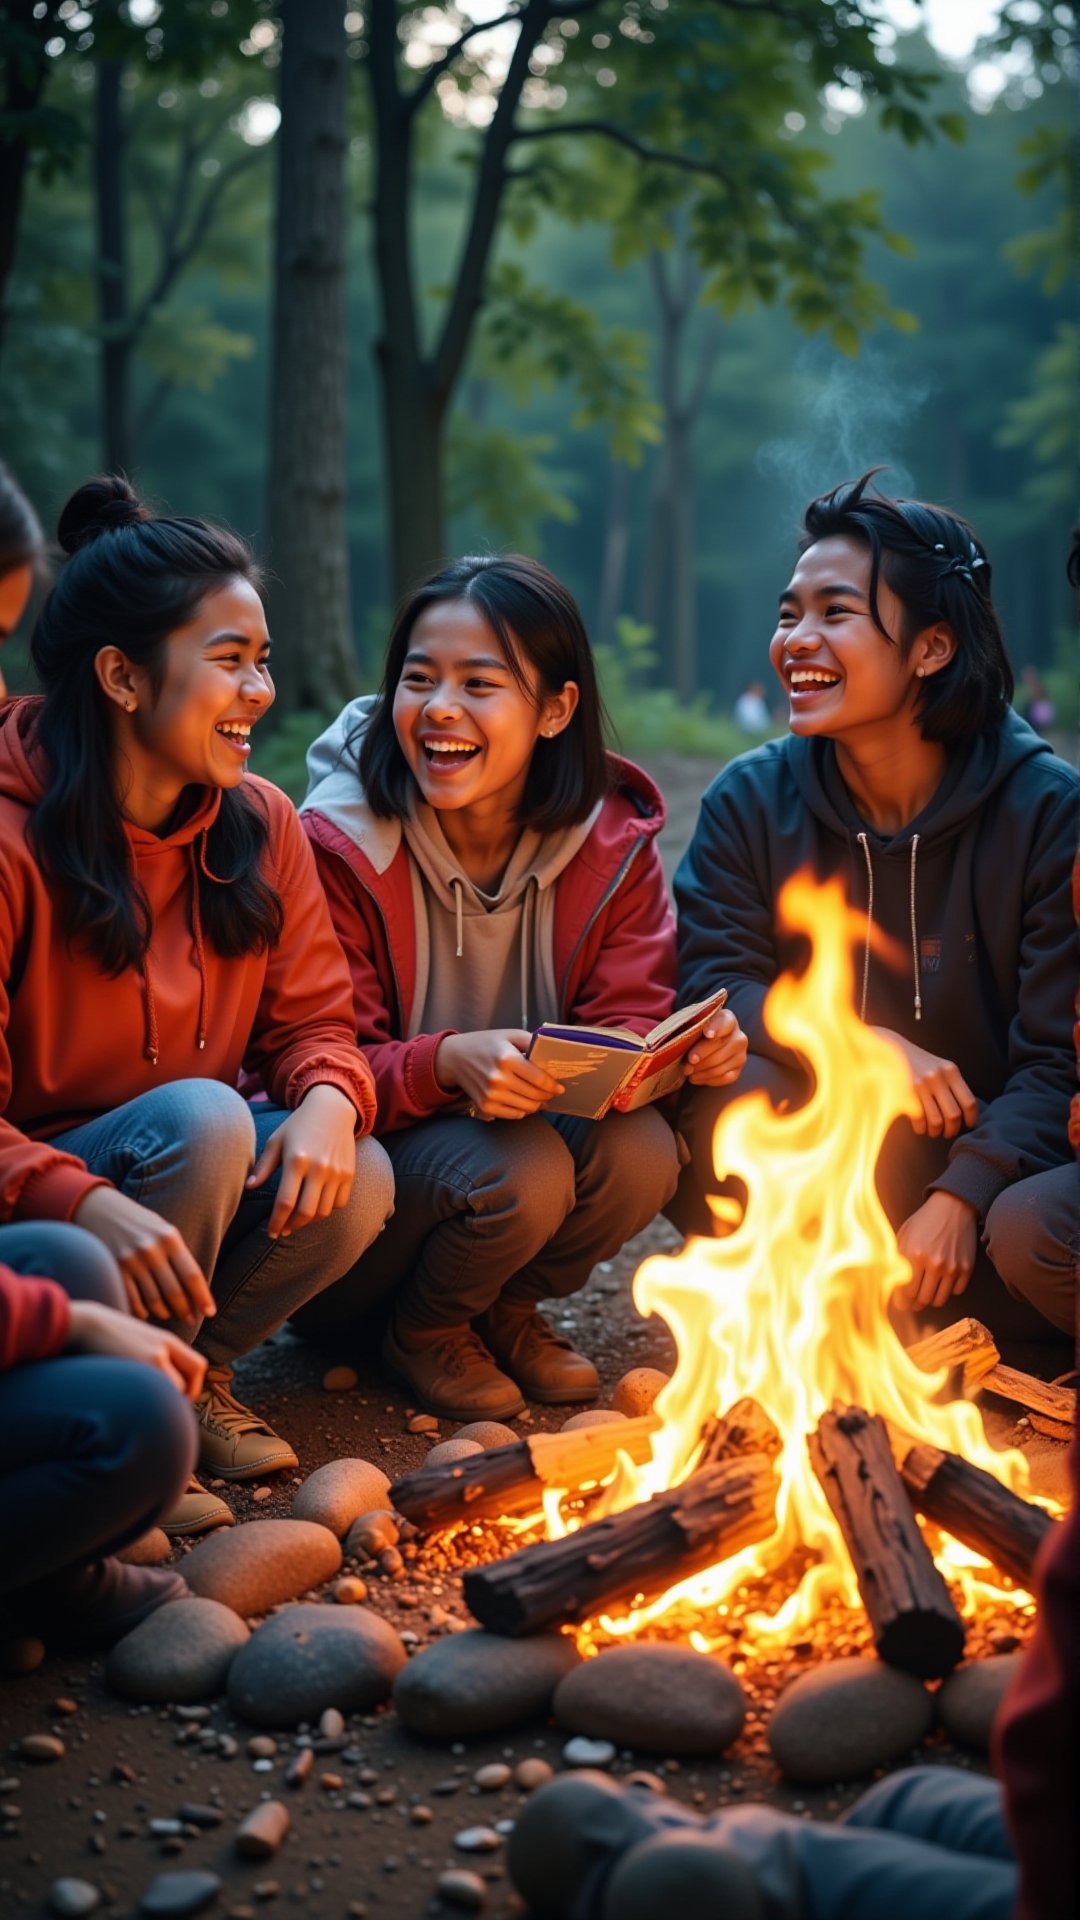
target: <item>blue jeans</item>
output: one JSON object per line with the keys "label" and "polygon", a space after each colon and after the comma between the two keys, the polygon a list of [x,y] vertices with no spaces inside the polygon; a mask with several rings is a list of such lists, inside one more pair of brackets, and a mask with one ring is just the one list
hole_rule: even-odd
{"label": "blue jeans", "polygon": [[[105,1356],[62,1354],[54,1358],[17,1365],[0,1374],[0,1502],[3,1551],[0,1555],[0,1593],[23,1589],[58,1572],[120,1550],[153,1525],[176,1502],[194,1468],[197,1450],[196,1425],[190,1406],[161,1372],[133,1361]],[[116,1262],[96,1238],[77,1227],[50,1223],[27,1223],[0,1227],[0,1261],[16,1272],[54,1279],[73,1299],[97,1301],[124,1314],[129,1308]]]}
{"label": "blue jeans", "polygon": [[254,1161],[287,1113],[268,1104],[248,1105],[238,1092],[214,1080],[183,1080],[164,1084],[93,1120],[53,1138],[52,1144],[81,1158],[88,1168],[176,1226],[212,1287],[218,1314],[193,1332],[190,1322],[176,1327],[215,1365],[226,1366],[268,1337],[293,1312],[352,1267],[383,1226],[393,1207],[393,1176],[384,1150],[371,1137],[357,1141],[356,1174],[347,1206],[285,1238],[271,1241],[266,1231],[279,1175],[252,1191],[244,1187]]}

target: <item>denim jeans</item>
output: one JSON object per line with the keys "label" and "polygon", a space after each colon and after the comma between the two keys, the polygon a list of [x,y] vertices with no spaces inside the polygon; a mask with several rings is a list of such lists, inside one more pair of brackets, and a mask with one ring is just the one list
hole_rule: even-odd
{"label": "denim jeans", "polygon": [[[62,1570],[120,1550],[153,1525],[175,1503],[194,1468],[197,1448],[196,1425],[189,1405],[160,1371],[130,1360],[95,1355],[65,1354],[17,1365],[0,1374],[0,1512],[3,1516],[3,1553],[0,1557],[0,1594],[19,1590]],[[118,1267],[98,1239],[72,1225],[28,1223],[0,1227],[0,1261],[16,1272],[54,1279],[75,1300],[94,1300],[126,1314],[127,1300]]]}
{"label": "denim jeans", "polygon": [[218,1308],[216,1316],[194,1329],[189,1322],[175,1327],[215,1365],[227,1365],[266,1339],[295,1310],[350,1269],[383,1226],[393,1206],[393,1179],[386,1153],[371,1137],[357,1141],[356,1176],[347,1206],[285,1238],[271,1241],[266,1231],[279,1176],[275,1175],[257,1190],[244,1189],[254,1161],[287,1113],[268,1104],[248,1105],[237,1091],[211,1079],[170,1082],[53,1139],[52,1144],[81,1158],[90,1169],[177,1227],[210,1284]]}

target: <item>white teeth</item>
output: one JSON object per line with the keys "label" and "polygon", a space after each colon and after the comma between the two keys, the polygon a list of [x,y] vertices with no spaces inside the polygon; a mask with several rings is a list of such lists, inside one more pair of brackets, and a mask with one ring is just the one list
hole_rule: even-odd
{"label": "white teeth", "polygon": [[811,684],[830,685],[836,684],[839,680],[840,676],[834,673],[812,669],[792,669],[790,673],[790,682],[793,687]]}
{"label": "white teeth", "polygon": [[472,753],[478,750],[472,745],[467,743],[443,742],[429,740],[424,742],[424,746],[428,751],[442,754],[453,754]]}
{"label": "white teeth", "polygon": [[251,723],[234,723],[232,724],[221,724],[217,726],[216,730],[222,733],[225,737],[238,738],[245,741],[250,737]]}

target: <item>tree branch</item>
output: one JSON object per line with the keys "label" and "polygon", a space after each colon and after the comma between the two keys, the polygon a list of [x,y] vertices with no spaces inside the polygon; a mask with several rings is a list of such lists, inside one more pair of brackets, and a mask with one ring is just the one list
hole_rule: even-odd
{"label": "tree branch", "polygon": [[626,130],[613,123],[597,120],[581,120],[512,130],[511,139],[515,141],[575,136],[603,138],[623,147],[645,162],[666,165],[731,184],[730,175],[715,162],[698,160],[691,156],[668,150],[651,147]]}
{"label": "tree branch", "polygon": [[439,80],[456,62],[469,42],[481,34],[521,19],[521,8],[515,6],[493,19],[475,23],[463,31],[457,40],[424,72],[411,92],[405,95],[405,107],[410,114],[415,112],[430,95]]}
{"label": "tree branch", "polygon": [[[164,302],[181,273],[202,246],[212,225],[223,197],[231,184],[262,157],[264,148],[257,147],[248,149],[220,171],[206,191],[189,224],[186,233],[181,234],[181,219],[174,204],[169,237],[154,280],[132,315],[129,327],[130,337],[135,341],[148,324],[156,308]],[[184,183],[184,206],[186,210],[188,181]]]}

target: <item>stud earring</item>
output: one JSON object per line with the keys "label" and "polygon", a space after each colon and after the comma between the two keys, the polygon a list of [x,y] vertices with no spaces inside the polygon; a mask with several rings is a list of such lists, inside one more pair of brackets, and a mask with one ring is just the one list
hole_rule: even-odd
{"label": "stud earring", "polygon": [[924,678],[925,671],[924,667],[920,666],[916,668],[916,677]]}
{"label": "stud earring", "polygon": [[134,711],[136,703],[133,701],[125,701],[125,711],[130,712]]}

